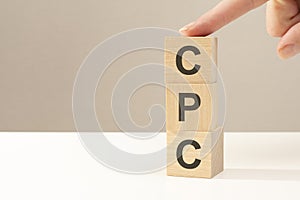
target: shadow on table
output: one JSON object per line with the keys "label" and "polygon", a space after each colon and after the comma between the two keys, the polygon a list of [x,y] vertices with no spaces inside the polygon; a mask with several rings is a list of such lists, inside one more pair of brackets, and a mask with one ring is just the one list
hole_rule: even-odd
{"label": "shadow on table", "polygon": [[275,170],[269,169],[271,170],[265,169],[225,169],[224,171],[216,176],[215,175],[215,179],[219,179],[246,180],[272,180],[291,181],[300,181],[300,170]]}

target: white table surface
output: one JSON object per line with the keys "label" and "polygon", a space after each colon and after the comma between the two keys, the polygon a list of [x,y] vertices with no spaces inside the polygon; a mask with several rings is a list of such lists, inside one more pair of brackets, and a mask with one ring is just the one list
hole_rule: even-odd
{"label": "white table surface", "polygon": [[[300,133],[225,133],[225,171],[212,179],[206,179],[171,177],[166,176],[165,170],[150,174],[142,175],[130,175],[114,171],[103,166],[94,159],[89,154],[81,144],[77,133],[0,133],[0,200],[12,199],[50,200],[70,199],[74,200],[125,199],[204,199],[273,199],[300,199]],[[118,133],[109,133],[110,140],[117,144],[122,144],[125,148],[128,141]],[[137,145],[128,151],[135,151],[141,148],[152,149],[152,145]],[[157,136],[161,139],[155,144],[164,144],[166,135],[162,133]]]}

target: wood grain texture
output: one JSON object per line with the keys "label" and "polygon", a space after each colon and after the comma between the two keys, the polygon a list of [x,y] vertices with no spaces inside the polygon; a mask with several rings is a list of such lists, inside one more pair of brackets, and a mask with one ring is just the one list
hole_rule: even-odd
{"label": "wood grain texture", "polygon": [[[167,169],[167,175],[172,176],[192,177],[203,178],[211,178],[223,171],[223,145],[224,135],[222,129],[217,129],[216,131],[210,132],[185,131],[176,133],[167,130],[167,140],[168,144],[167,151],[168,164]],[[186,145],[182,153],[182,157],[184,161],[189,164],[195,162],[195,159],[201,160],[199,165],[192,169],[188,169],[182,166],[177,159],[177,154],[178,148],[180,143],[186,140],[191,140],[195,141],[200,145],[201,149],[195,149],[195,147],[191,145]]]}
{"label": "wood grain texture", "polygon": [[[193,84],[189,85],[185,84],[168,84],[166,90],[166,127],[167,131],[184,131],[188,130],[195,131],[207,131],[214,130],[217,126],[217,87],[216,83],[214,84]],[[193,93],[197,94],[200,98],[200,105],[198,109],[192,110],[186,110],[184,113],[184,121],[179,121],[179,93]],[[187,105],[191,105],[194,103],[194,99],[186,98],[184,103]]]}
{"label": "wood grain texture", "polygon": [[[217,74],[216,67],[213,63],[217,64],[217,38],[209,37],[167,37],[165,40],[165,64],[166,68],[165,73],[165,77],[166,83],[191,83],[195,84],[204,83],[215,83]],[[180,49],[185,46],[193,46],[200,50],[200,55],[196,55],[191,51],[186,51],[182,56],[182,61],[184,68],[189,70],[193,68],[195,64],[199,64],[200,68],[198,72],[194,74],[190,75],[186,75],[180,72],[177,67],[176,62],[176,57]]]}

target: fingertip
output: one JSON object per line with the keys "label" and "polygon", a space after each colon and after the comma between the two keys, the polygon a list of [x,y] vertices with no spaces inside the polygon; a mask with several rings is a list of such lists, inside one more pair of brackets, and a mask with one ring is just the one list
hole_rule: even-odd
{"label": "fingertip", "polygon": [[195,22],[192,22],[184,26],[180,29],[179,28],[179,32],[183,35],[188,36],[190,36],[190,31],[193,27],[195,24]]}
{"label": "fingertip", "polygon": [[300,53],[300,40],[299,36],[300,32],[300,21],[299,23],[290,28],[287,32],[283,35],[278,44],[277,50],[278,54],[281,59],[287,59],[292,57]]}
{"label": "fingertip", "polygon": [[188,36],[205,36],[209,35],[214,32],[211,28],[211,25],[207,23],[203,23],[203,22],[198,20],[198,21],[193,22],[185,26],[178,31],[183,35]]}
{"label": "fingertip", "polygon": [[283,60],[285,60],[294,56],[300,53],[300,46],[296,44],[288,44],[290,45],[286,45],[282,47],[278,48],[278,56]]}

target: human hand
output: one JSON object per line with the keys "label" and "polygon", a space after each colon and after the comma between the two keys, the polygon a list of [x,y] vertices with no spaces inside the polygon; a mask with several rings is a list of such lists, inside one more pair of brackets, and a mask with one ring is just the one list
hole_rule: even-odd
{"label": "human hand", "polygon": [[230,0],[223,0],[216,6],[193,22],[180,29],[180,31],[183,35],[190,36],[206,36],[216,31],[247,12],[260,6],[268,1],[266,13],[266,27],[269,34],[274,37],[281,37],[277,49],[278,55],[283,59],[289,58],[299,53],[300,53],[300,0]]}

